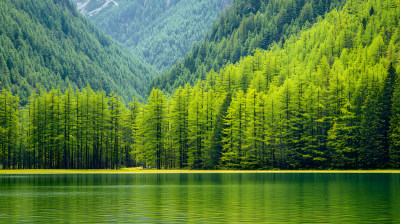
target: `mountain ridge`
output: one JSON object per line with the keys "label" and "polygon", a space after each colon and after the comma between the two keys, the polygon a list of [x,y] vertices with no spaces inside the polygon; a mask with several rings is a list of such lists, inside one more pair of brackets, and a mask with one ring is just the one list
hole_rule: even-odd
{"label": "mountain ridge", "polygon": [[91,22],[76,11],[75,7],[71,1],[65,0],[56,2],[49,0],[40,1],[36,0],[25,1],[21,0],[12,1],[6,0],[0,3],[1,17],[0,40],[1,44],[0,49],[0,78],[3,88],[7,88],[16,93],[24,100],[30,95],[31,91],[39,86],[47,91],[58,85],[64,90],[70,85],[76,88],[82,88],[89,83],[94,90],[104,90],[109,93],[113,91],[119,93],[127,102],[134,96],[141,98],[145,95],[147,84],[154,73],[149,67],[130,54],[120,45],[97,29]]}
{"label": "mountain ridge", "polygon": [[206,1],[186,0],[145,0],[135,1],[121,0],[115,1],[118,5],[110,4],[94,15],[89,13],[95,10],[100,9],[106,1],[93,1],[74,0],[77,4],[88,3],[81,11],[100,29],[127,47],[130,51],[155,68],[161,71],[166,71],[172,66],[190,50],[194,43],[201,41],[208,30],[217,19],[221,12],[231,4],[232,0],[210,0]]}
{"label": "mountain ridge", "polygon": [[292,0],[276,1],[260,1],[247,0],[243,1],[234,1],[231,7],[222,14],[216,23],[208,33],[202,42],[196,45],[175,65],[171,69],[159,76],[154,77],[150,85],[149,92],[154,87],[172,93],[179,85],[183,86],[187,81],[194,85],[199,78],[204,79],[207,73],[211,70],[218,72],[222,68],[229,64],[238,62],[240,58],[252,54],[254,50],[258,48],[266,50],[274,42],[283,42],[292,35],[300,32],[303,26],[308,27],[312,25],[317,20],[319,16],[323,16],[333,8],[337,8],[342,7],[345,1],[341,0],[337,1],[325,0],[317,4],[315,1],[310,0],[296,1]]}
{"label": "mountain ridge", "polygon": [[[154,167],[158,169],[240,169],[247,170],[270,169],[300,170],[305,169],[373,169],[400,168],[400,1],[352,0],[339,7],[330,8],[324,17],[318,16],[315,23],[300,27],[301,22],[289,27],[298,31],[269,45],[267,50],[255,49],[252,54],[242,57],[235,63],[230,63],[217,73],[211,70],[193,85],[188,82],[169,95],[159,89],[152,90],[145,104],[135,99],[128,105],[124,105],[117,94],[106,95],[102,92],[95,92],[89,87],[79,90],[68,89],[63,94],[59,88],[32,94],[27,106],[20,108],[17,97],[5,90],[0,92],[0,121],[0,137],[0,151],[3,168],[116,168],[131,166]],[[310,4],[299,9],[309,15],[314,7]],[[231,28],[217,27],[216,32],[229,33]],[[286,1],[293,11],[295,1]],[[254,10],[246,6],[243,10]],[[278,10],[277,14],[286,14]]]}

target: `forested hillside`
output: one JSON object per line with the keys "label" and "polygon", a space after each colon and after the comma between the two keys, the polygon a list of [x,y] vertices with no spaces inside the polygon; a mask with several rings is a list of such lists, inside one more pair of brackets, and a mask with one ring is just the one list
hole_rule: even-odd
{"label": "forested hillside", "polygon": [[106,96],[104,92],[94,93],[89,87],[80,91],[67,90],[64,94],[55,89],[49,92],[41,91],[32,95],[27,106],[20,109],[17,98],[3,88],[0,98],[0,156],[2,168],[115,168],[132,165],[157,168],[210,169],[345,169],[400,168],[400,25],[400,2],[396,0],[350,0],[342,7],[331,11],[312,25],[287,39],[272,44],[268,50],[257,50],[253,55],[242,58],[235,64],[228,65],[218,73],[210,72],[193,86],[188,83],[177,88],[172,97],[168,97],[161,90],[153,89],[145,105],[135,100],[127,106],[122,105],[116,95]]}
{"label": "forested hillside", "polygon": [[24,103],[33,90],[41,86],[47,90],[59,86],[64,92],[70,84],[74,88],[83,88],[89,83],[93,89],[104,90],[109,93],[113,91],[121,95],[128,102],[135,96],[140,97],[145,94],[147,86],[153,73],[148,67],[134,58],[114,41],[103,34],[91,24],[92,23],[77,12],[74,5],[68,0],[63,1],[41,0],[5,0],[0,2],[0,87],[18,95]]}
{"label": "forested hillside", "polygon": [[218,18],[222,10],[231,4],[231,0],[153,0],[115,0],[111,1],[101,0],[73,0],[77,3],[79,10],[94,22],[96,26],[112,37],[125,45],[135,54],[160,71],[167,71],[192,48],[194,42],[203,40],[204,36],[211,26]]}
{"label": "forested hillside", "polygon": [[320,1],[310,0],[272,0],[238,0],[233,2],[233,5],[222,15],[201,44],[195,45],[182,61],[173,66],[171,70],[165,73],[161,76],[155,77],[150,86],[149,91],[153,88],[158,88],[171,93],[179,86],[188,82],[192,84],[196,83],[199,78],[204,79],[207,73],[212,69],[217,72],[228,64],[238,62],[241,58],[252,54],[255,49],[268,49],[271,43],[282,41],[283,43],[290,36],[310,27],[318,18],[333,9],[339,9],[344,5],[345,0],[324,0]]}

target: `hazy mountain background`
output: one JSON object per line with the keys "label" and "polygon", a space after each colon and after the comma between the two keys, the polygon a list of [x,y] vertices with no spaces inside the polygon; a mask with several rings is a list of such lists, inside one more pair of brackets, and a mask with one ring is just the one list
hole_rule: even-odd
{"label": "hazy mountain background", "polygon": [[140,57],[146,62],[161,72],[168,70],[171,67],[189,51],[195,42],[202,41],[205,35],[220,15],[225,8],[231,4],[232,0],[126,0],[73,0],[77,5],[79,11],[93,21],[96,26],[104,32],[129,48],[132,53]]}

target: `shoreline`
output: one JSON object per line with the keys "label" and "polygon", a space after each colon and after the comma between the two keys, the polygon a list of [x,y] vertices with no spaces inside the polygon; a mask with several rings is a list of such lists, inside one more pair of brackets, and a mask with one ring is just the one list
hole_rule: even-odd
{"label": "shoreline", "polygon": [[0,170],[0,175],[5,174],[176,174],[207,173],[215,173],[219,174],[230,173],[269,173],[273,174],[286,173],[316,173],[337,174],[344,173],[342,174],[361,173],[370,174],[374,173],[383,174],[387,173],[394,174],[400,174],[400,170],[162,170],[150,169],[128,168],[124,168],[119,170],[101,169],[96,170],[94,169],[90,169],[86,170],[82,169],[77,170],[59,169],[28,169],[6,170]]}

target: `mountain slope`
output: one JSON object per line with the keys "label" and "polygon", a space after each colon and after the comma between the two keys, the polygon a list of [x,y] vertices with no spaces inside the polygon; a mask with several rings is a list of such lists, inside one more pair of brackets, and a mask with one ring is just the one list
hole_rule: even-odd
{"label": "mountain slope", "polygon": [[78,88],[85,87],[88,82],[94,90],[104,90],[108,92],[114,91],[121,95],[125,100],[129,100],[134,96],[140,97],[144,94],[152,72],[148,67],[133,57],[111,39],[103,34],[91,24],[92,23],[77,12],[74,5],[68,0],[59,1],[45,0],[6,0],[0,2],[0,79],[2,86],[19,95],[22,99],[26,99],[32,90],[40,86],[48,90],[59,85],[64,91],[68,85]]}
{"label": "mountain slope", "polygon": [[6,90],[0,92],[0,125],[0,162],[3,168],[115,168],[132,165],[170,169],[313,169],[369,169],[400,168],[400,2],[396,0],[351,0],[342,7],[332,10],[312,25],[283,41],[271,44],[268,50],[256,50],[254,54],[241,58],[237,63],[228,65],[218,73],[212,71],[207,74],[205,80],[200,80],[193,87],[188,83],[175,91],[172,97],[167,97],[161,90],[153,89],[145,105],[135,100],[125,108],[114,93],[107,98],[103,92],[95,93],[89,88],[79,91],[68,90],[63,94],[58,90],[33,94],[27,107],[21,109],[16,98]]}
{"label": "mountain slope", "polygon": [[252,54],[253,50],[258,48],[263,49],[267,49],[271,43],[282,41],[283,43],[290,35],[298,33],[303,28],[310,27],[318,18],[334,8],[339,8],[346,2],[342,0],[326,0],[320,1],[306,0],[260,1],[248,0],[242,1],[236,0],[233,4],[219,19],[219,22],[215,24],[204,40],[200,45],[194,46],[181,62],[171,68],[171,70],[157,77],[153,80],[149,89],[158,88],[171,92],[176,89],[179,85],[183,86],[186,82],[195,83],[199,78],[204,79],[207,72],[211,70],[218,71],[229,63],[236,63],[242,57]]}
{"label": "mountain slope", "polygon": [[159,70],[163,71],[167,70],[171,67],[190,50],[195,41],[201,41],[211,26],[217,19],[223,9],[231,4],[231,0],[209,0],[205,1],[191,0],[137,0],[133,1],[129,0],[74,0],[77,4],[81,12],[89,18],[102,30],[126,46],[135,54],[139,56]]}
{"label": "mountain slope", "polygon": [[[332,10],[311,26],[283,41],[271,45],[268,50],[258,50],[252,55],[242,58],[235,64],[228,65],[218,73],[210,71],[203,81],[199,80],[193,87],[188,84],[177,89],[169,100],[159,89],[153,89],[149,98],[149,104],[138,110],[141,114],[137,121],[139,130],[145,130],[145,134],[140,133],[136,140],[140,143],[135,145],[136,159],[139,163],[158,167],[162,164],[194,169],[307,169],[379,169],[392,167],[400,168],[400,2],[396,0],[351,0],[340,8]],[[166,128],[155,128],[154,122]],[[155,143],[143,145],[142,141]]]}
{"label": "mountain slope", "polygon": [[[164,104],[168,111],[166,124],[172,123],[169,133],[165,133],[163,141],[170,146],[165,151],[180,152],[178,158],[188,158],[183,164],[195,169],[219,167],[225,169],[328,169],[332,168],[347,169],[400,167],[400,114],[400,2],[396,0],[377,1],[373,0],[349,0],[341,10],[333,10],[312,26],[287,39],[284,44],[278,43],[271,45],[269,50],[255,52],[253,56],[247,56],[234,65],[229,65],[218,74],[214,72],[208,73],[204,81],[200,81],[193,87],[186,85],[177,89],[172,98]],[[153,90],[152,97],[160,90]]]}

